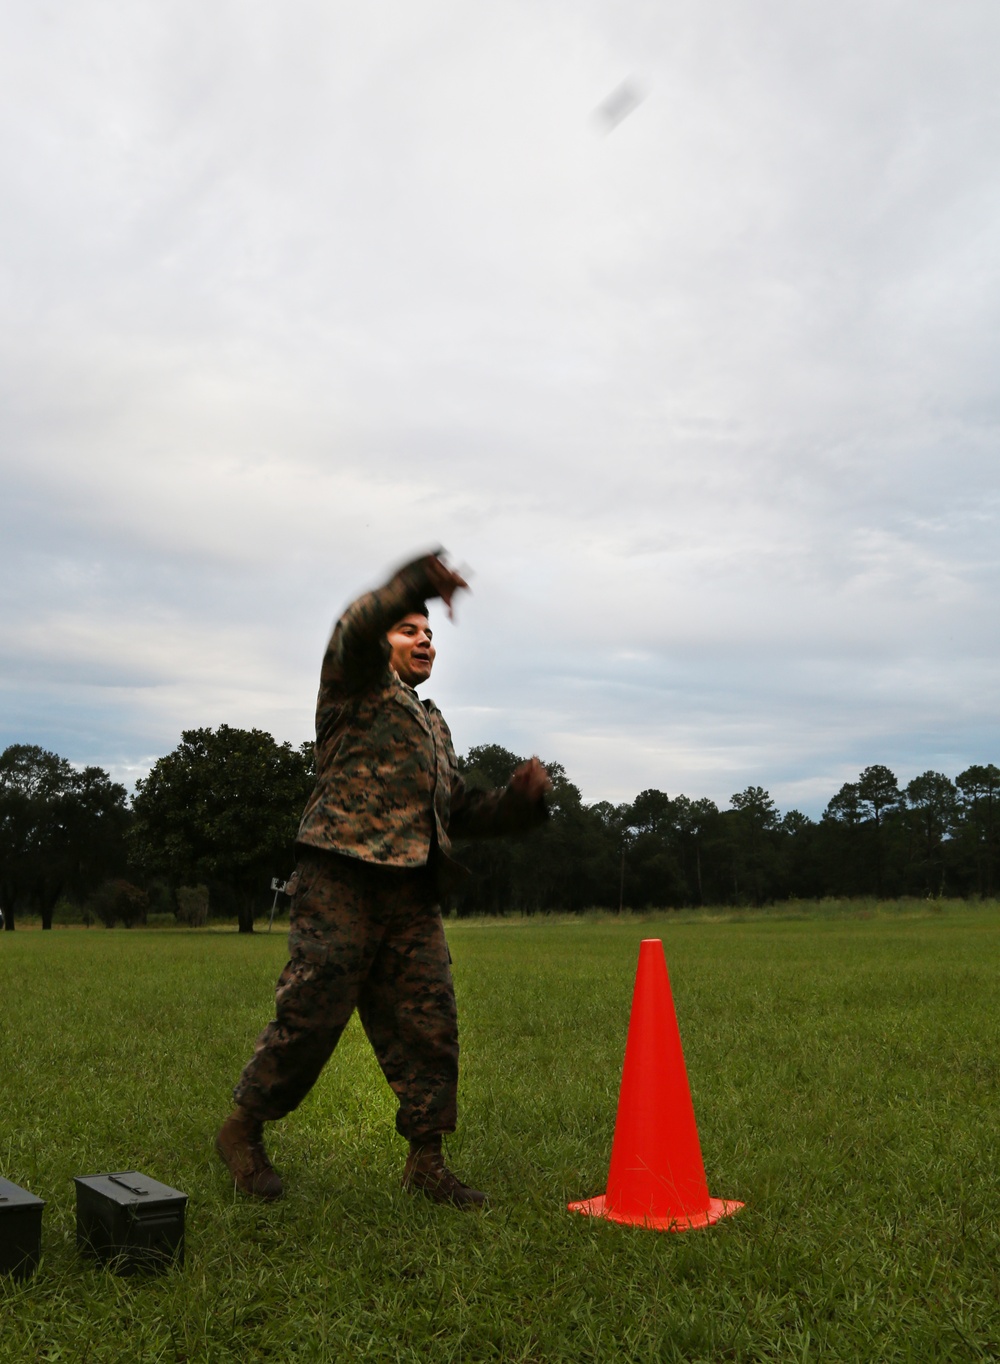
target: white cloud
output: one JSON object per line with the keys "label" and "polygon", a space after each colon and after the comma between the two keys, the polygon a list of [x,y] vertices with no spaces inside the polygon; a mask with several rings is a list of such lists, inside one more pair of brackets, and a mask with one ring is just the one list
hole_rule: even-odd
{"label": "white cloud", "polygon": [[[721,797],[752,780],[816,809],[855,766],[890,756],[902,768],[996,758],[997,542],[998,107],[994,63],[1000,16],[985,0],[942,6],[686,3],[431,5],[168,5],[153,9],[85,0],[11,14],[0,42],[3,324],[0,328],[0,659],[7,702],[0,741],[40,741],[126,772],[190,725],[228,721],[304,738],[325,630],[346,599],[410,549],[443,541],[478,571],[461,630],[441,656],[437,686],[461,744],[495,739],[561,759],[591,799],[655,785]],[[592,111],[625,81],[646,97],[611,133],[599,136]]]}

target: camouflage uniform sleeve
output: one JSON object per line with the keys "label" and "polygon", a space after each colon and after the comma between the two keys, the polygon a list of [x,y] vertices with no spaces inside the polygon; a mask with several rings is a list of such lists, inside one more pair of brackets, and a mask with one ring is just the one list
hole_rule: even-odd
{"label": "camouflage uniform sleeve", "polygon": [[456,773],[452,781],[451,810],[448,826],[449,835],[455,839],[500,836],[523,833],[544,823],[550,816],[543,797],[533,801],[509,786],[486,792],[468,790],[461,776]]}
{"label": "camouflage uniform sleeve", "polygon": [[384,586],[360,597],[349,606],[337,623],[328,645],[321,669],[320,704],[335,701],[338,696],[355,693],[371,683],[387,668],[390,652],[386,634],[393,624],[434,593],[426,570],[432,554],[424,556],[401,567]]}

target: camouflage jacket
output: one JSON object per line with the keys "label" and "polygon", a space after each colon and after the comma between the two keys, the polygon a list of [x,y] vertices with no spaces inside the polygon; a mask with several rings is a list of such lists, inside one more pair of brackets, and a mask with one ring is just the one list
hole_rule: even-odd
{"label": "camouflage jacket", "polygon": [[531,801],[508,787],[489,792],[468,791],[459,772],[449,728],[433,701],[420,701],[412,688],[404,684],[389,664],[388,629],[432,593],[424,557],[404,566],[381,588],[359,598],[345,612],[334,629],[323,660],[316,715],[316,784],[300,822],[298,842],[386,866],[411,867],[426,865],[434,852],[435,868],[445,886],[464,873],[451,856],[451,838],[513,833],[528,829],[546,818],[544,801]]}

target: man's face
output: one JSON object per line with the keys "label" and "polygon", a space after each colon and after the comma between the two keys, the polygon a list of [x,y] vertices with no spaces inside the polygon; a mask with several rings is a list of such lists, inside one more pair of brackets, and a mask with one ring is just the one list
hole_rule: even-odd
{"label": "man's face", "polygon": [[414,688],[430,677],[436,652],[432,642],[432,632],[427,617],[418,613],[411,613],[402,618],[389,630],[387,637],[390,647],[390,664],[404,683]]}

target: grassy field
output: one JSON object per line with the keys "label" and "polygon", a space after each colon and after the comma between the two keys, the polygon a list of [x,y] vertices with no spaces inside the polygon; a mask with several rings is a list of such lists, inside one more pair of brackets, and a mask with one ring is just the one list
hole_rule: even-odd
{"label": "grassy field", "polygon": [[[872,908],[807,915],[667,915],[640,920],[462,922],[449,927],[463,1030],[462,1123],[449,1151],[454,1168],[493,1195],[489,1212],[465,1215],[409,1199],[397,1189],[404,1145],[392,1130],[393,1104],[356,1021],[308,1102],[268,1134],[289,1194],[268,1208],[234,1198],[211,1146],[234,1080],[269,1012],[274,979],[284,960],[284,936],[210,931],[20,931],[0,938],[0,1173],[46,1198],[42,1266],[24,1285],[0,1280],[0,1362],[409,1360],[416,1361],[1000,1360],[1000,913],[997,908],[894,911]],[[709,1230],[670,1236],[570,1215],[565,1202],[604,1191],[638,945],[641,937],[663,937],[712,1195],[745,1200],[745,1210]],[[72,1175],[135,1168],[188,1192],[186,1265],[163,1276],[121,1279],[78,1258]]]}

